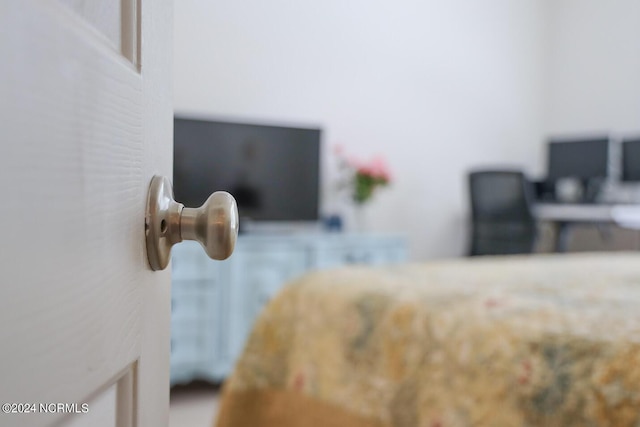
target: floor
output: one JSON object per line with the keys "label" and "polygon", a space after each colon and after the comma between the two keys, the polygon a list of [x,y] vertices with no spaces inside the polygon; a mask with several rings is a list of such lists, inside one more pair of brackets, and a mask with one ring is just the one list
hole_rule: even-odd
{"label": "floor", "polygon": [[194,383],[186,386],[177,386],[171,389],[169,417],[169,427],[212,427],[217,410],[219,398],[219,386],[203,383]]}

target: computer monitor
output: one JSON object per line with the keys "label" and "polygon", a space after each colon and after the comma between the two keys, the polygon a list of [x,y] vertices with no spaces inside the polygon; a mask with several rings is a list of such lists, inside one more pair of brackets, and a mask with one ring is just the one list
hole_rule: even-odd
{"label": "computer monitor", "polygon": [[640,137],[632,139],[625,139],[622,143],[622,181],[629,182],[640,182]]}
{"label": "computer monitor", "polygon": [[552,180],[556,180],[564,178],[573,178],[585,181],[601,178],[606,178],[608,174],[609,150],[610,138],[606,136],[596,137],[574,139],[550,139],[548,146],[548,179]]}

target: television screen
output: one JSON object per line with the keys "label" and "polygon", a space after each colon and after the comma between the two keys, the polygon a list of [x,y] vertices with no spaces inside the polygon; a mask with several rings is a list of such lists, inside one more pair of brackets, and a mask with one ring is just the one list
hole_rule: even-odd
{"label": "television screen", "polygon": [[201,120],[175,117],[174,126],[174,191],[176,200],[190,207],[200,206],[213,192],[221,190],[230,192],[237,200],[240,218],[263,221],[316,221],[319,217],[319,171],[321,130],[316,128],[302,128]]}
{"label": "television screen", "polygon": [[622,180],[628,182],[636,182],[640,181],[640,138],[636,138],[634,139],[628,139],[623,141],[622,146]]}
{"label": "television screen", "polygon": [[609,138],[605,136],[577,139],[579,138],[563,140],[553,139],[549,142],[548,149],[548,175],[549,179],[554,180],[562,178],[574,178],[586,180],[594,178],[606,178],[608,174],[609,152]]}

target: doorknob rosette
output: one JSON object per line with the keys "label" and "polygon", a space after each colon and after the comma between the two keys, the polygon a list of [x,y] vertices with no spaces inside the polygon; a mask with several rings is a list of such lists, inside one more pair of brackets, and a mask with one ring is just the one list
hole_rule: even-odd
{"label": "doorknob rosette", "polygon": [[184,240],[195,240],[200,243],[209,257],[218,260],[223,260],[229,257],[233,252],[237,238],[239,223],[237,205],[233,196],[226,192],[221,191],[213,193],[200,208],[188,208],[174,200],[171,182],[165,177],[153,176],[149,190],[145,220],[146,243],[148,260],[152,270],[162,270],[166,268],[169,262],[172,246]]}

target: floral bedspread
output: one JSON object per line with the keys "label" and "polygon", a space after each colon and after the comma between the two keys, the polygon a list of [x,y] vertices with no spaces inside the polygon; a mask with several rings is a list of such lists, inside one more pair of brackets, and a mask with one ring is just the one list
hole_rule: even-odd
{"label": "floral bedspread", "polygon": [[226,382],[217,425],[221,427],[330,426],[458,427],[477,426],[640,426],[640,254],[591,255],[488,258],[380,268],[349,268],[311,274],[286,287],[263,311],[231,378]]}

